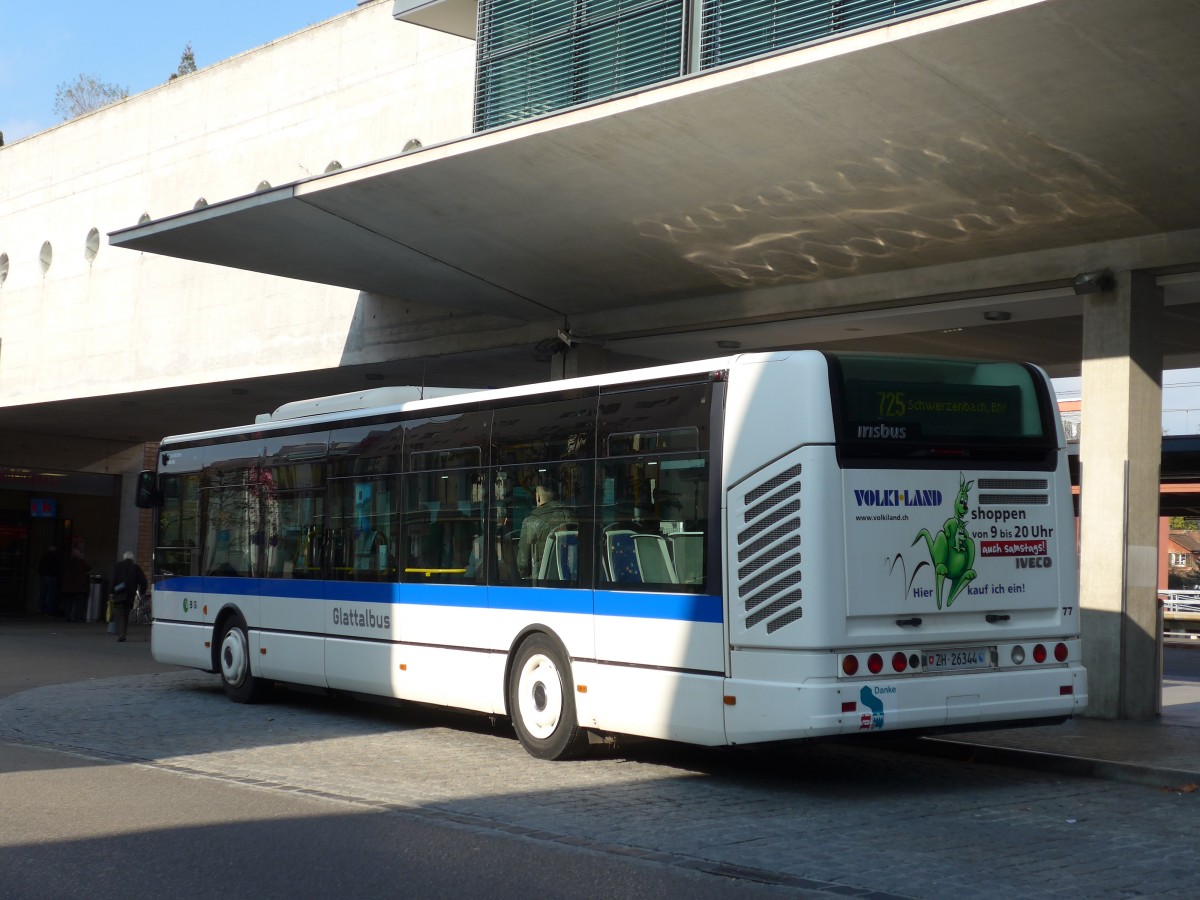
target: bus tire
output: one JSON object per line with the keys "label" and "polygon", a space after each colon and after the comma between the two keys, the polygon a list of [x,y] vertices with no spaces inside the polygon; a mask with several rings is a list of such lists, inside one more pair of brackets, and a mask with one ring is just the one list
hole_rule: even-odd
{"label": "bus tire", "polygon": [[576,758],[584,754],[589,745],[586,731],[578,726],[574,696],[574,684],[568,660],[556,642],[544,633],[535,633],[524,640],[517,650],[509,676],[508,695],[510,715],[521,744],[530,755],[540,759],[557,760]]}
{"label": "bus tire", "polygon": [[267,682],[251,673],[250,655],[246,624],[239,614],[226,619],[218,645],[218,660],[223,690],[230,699],[238,703],[256,703],[264,697],[268,686]]}

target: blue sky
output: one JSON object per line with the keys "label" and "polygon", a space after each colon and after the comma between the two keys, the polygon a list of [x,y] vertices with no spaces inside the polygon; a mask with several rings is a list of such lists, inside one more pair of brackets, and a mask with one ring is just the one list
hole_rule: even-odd
{"label": "blue sky", "polygon": [[135,94],[165,82],[177,68],[185,45],[191,42],[198,67],[207,66],[355,8],[356,0],[166,0],[89,0],[0,0],[0,129],[7,144],[58,124],[53,109],[57,86],[84,73],[96,76],[101,82],[116,84]]}

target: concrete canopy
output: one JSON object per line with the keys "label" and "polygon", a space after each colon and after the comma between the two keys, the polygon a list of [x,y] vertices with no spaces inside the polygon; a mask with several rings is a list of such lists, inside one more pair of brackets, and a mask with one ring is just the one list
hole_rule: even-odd
{"label": "concrete canopy", "polygon": [[[835,280],[911,272],[1175,233],[1199,229],[1200,63],[1192,39],[1200,30],[1200,2],[1159,0],[1150,8],[1120,0],[1048,0],[1000,3],[989,0],[674,83],[665,86],[115,232],[116,246],[337,285],[456,310],[501,315],[515,324],[565,316],[578,323],[626,309],[649,325],[655,307],[681,300],[708,301],[726,322],[764,307],[797,305],[807,286]],[[1200,262],[1200,243],[1179,257],[1178,240],[1168,257],[1149,261],[1165,270]],[[1074,270],[1062,269],[1053,279],[1013,278],[1009,284],[1064,288]],[[972,284],[941,285],[961,293]]]}

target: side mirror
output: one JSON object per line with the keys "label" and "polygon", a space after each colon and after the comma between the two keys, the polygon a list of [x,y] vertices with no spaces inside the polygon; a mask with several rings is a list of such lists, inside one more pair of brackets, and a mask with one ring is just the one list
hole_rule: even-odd
{"label": "side mirror", "polygon": [[137,483],[135,505],[139,508],[155,508],[161,506],[162,502],[161,493],[158,488],[157,476],[155,472],[150,470],[146,470],[139,473]]}

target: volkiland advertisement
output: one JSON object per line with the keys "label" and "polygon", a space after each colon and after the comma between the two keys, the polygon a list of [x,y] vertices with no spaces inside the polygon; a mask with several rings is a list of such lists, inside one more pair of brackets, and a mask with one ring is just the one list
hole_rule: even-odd
{"label": "volkiland advertisement", "polygon": [[1024,609],[1054,605],[1057,595],[1055,504],[1048,486],[1031,489],[1029,478],[1017,480],[1007,473],[846,471],[845,484],[847,567],[850,615],[906,613],[932,616],[952,611]]}

